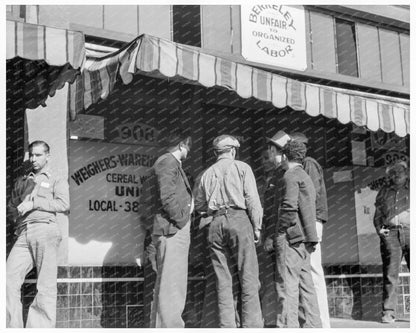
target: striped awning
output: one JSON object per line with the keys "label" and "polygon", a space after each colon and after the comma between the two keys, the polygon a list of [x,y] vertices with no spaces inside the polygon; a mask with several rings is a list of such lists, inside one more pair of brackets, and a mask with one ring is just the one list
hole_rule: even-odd
{"label": "striped awning", "polygon": [[34,109],[40,105],[45,106],[47,98],[55,95],[56,90],[61,89],[67,82],[72,83],[80,73],[86,58],[84,35],[79,32],[14,21],[6,21],[6,45],[7,89],[7,102],[16,107]]}
{"label": "striped awning", "polygon": [[393,132],[402,137],[410,133],[409,100],[392,98],[310,83],[289,78],[239,62],[231,60],[225,56],[218,56],[207,53],[202,49],[184,45],[147,35],[141,35],[122,49],[106,56],[88,55],[82,75],[71,88],[70,101],[70,111],[73,118],[81,111],[100,99],[104,99],[110,94],[119,75],[126,85],[132,81],[133,75],[137,73],[159,77],[171,78],[190,83],[195,83],[208,87],[218,86],[233,90],[243,98],[253,97],[260,100],[270,102],[279,109],[288,106],[295,110],[304,111],[311,116],[322,115],[329,118],[336,118],[343,124],[352,122],[359,126],[364,126],[373,131],[380,129],[388,133]]}
{"label": "striped awning", "polygon": [[48,65],[55,66],[62,66],[68,63],[72,68],[77,69],[81,67],[85,59],[84,36],[81,32],[55,28],[15,21],[6,21],[6,38],[7,42],[6,59],[11,59],[17,57],[33,60],[44,60]]}

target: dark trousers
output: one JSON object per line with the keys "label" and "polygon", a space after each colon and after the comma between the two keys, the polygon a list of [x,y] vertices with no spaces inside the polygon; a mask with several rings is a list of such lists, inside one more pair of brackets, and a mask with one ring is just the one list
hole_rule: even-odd
{"label": "dark trousers", "polygon": [[322,327],[317,299],[311,273],[310,260],[310,254],[306,249],[304,243],[299,243],[290,245],[286,238],[286,234],[282,234],[277,236],[275,240],[276,262],[276,289],[278,301],[277,314],[277,327],[282,328],[296,328],[300,326],[299,321],[299,312],[301,309],[302,327],[315,327],[313,328]]}
{"label": "dark trousers", "polygon": [[275,286],[275,268],[276,260],[274,250],[270,253],[265,250],[262,245],[256,247],[258,259],[259,269],[259,276],[261,285],[260,292],[260,299],[262,311],[263,318],[265,327],[272,327],[276,326],[277,308],[277,298]]}
{"label": "dark trousers", "polygon": [[404,228],[390,229],[389,236],[380,236],[380,245],[383,268],[383,314],[390,314],[394,315],[397,302],[397,295],[396,290],[398,285],[400,268],[403,256],[404,256],[408,267],[410,271],[410,231],[409,227],[402,227]]}
{"label": "dark trousers", "polygon": [[211,259],[216,278],[216,287],[218,300],[219,322],[219,326],[233,328],[237,327],[236,319],[235,298],[233,291],[233,280],[238,279],[241,299],[241,327],[261,328],[263,325],[259,297],[259,291],[260,287],[258,269],[258,265],[254,240],[253,229],[246,212],[243,210],[229,210],[226,214],[215,217],[210,224],[209,230],[208,241]]}

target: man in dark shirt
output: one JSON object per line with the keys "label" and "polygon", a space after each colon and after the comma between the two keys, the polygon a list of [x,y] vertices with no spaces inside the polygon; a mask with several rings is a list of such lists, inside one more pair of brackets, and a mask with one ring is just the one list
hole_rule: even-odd
{"label": "man in dark shirt", "polygon": [[383,266],[383,296],[382,317],[381,321],[384,323],[393,323],[395,320],[395,310],[397,303],[397,295],[396,291],[398,283],[400,268],[403,256],[405,257],[408,269],[410,270],[410,200],[408,170],[407,162],[399,161],[386,169],[386,172],[390,179],[388,183],[381,188],[376,198],[375,207],[374,224],[376,231],[380,238],[380,247]]}
{"label": "man in dark shirt", "polygon": [[[314,185],[316,193],[316,226],[319,242],[317,243],[315,251],[311,253],[311,273],[317,296],[321,320],[323,328],[330,328],[330,321],[326,285],[324,273],[322,266],[321,243],[322,242],[323,228],[328,219],[328,215],[327,196],[322,167],[320,165],[315,159],[307,155],[304,159],[302,164],[305,171],[310,177]],[[292,138],[290,139],[303,143],[307,150],[308,146],[308,138],[302,133],[296,132],[288,135]]]}
{"label": "man in dark shirt", "polygon": [[148,190],[144,190],[148,197],[145,204],[149,207],[149,216],[152,216],[152,241],[156,254],[157,275],[155,284],[154,299],[151,311],[150,327],[155,328],[184,328],[182,313],[184,309],[187,291],[188,257],[190,241],[190,221],[193,208],[193,201],[192,190],[186,175],[182,168],[182,161],[186,159],[191,148],[192,141],[188,134],[178,131],[172,133],[168,139],[168,152],[159,157],[151,169],[150,176],[147,184]]}
{"label": "man in dark shirt", "polygon": [[[319,240],[316,231],[316,209],[315,205],[316,195],[312,181],[303,169],[302,163],[306,153],[306,148],[302,143],[292,140],[283,147],[283,152],[287,159],[287,170],[284,174],[282,180],[281,198],[278,204],[277,222],[275,232],[276,276],[276,287],[278,298],[278,304],[277,327],[289,328],[304,327],[321,327],[317,299],[312,279],[310,267],[310,255],[314,250]],[[303,311],[303,322],[299,322],[299,311]]]}

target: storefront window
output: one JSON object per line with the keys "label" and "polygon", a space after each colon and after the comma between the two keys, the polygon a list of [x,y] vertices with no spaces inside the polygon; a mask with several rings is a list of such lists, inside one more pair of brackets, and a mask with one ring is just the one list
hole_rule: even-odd
{"label": "storefront window", "polygon": [[352,76],[358,77],[358,69],[357,52],[356,35],[355,26],[354,22],[352,22],[336,18],[335,20],[336,30],[336,41],[337,63],[338,73],[347,75]]}
{"label": "storefront window", "polygon": [[199,47],[201,47],[201,24],[200,5],[172,5],[173,11],[173,41],[179,43]]}

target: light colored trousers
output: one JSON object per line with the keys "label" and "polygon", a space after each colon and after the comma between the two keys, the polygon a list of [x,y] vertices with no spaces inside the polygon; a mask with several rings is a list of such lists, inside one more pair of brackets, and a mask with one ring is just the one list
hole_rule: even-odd
{"label": "light colored trousers", "polygon": [[315,251],[311,253],[310,259],[311,263],[311,270],[312,278],[315,289],[316,295],[317,295],[318,303],[322,325],[322,328],[330,328],[330,323],[327,294],[327,290],[322,265],[321,245],[323,230],[323,226],[322,222],[318,221],[316,223],[316,229],[318,237],[320,241],[317,245]]}
{"label": "light colored trousers", "polygon": [[20,328],[24,327],[23,322],[21,296],[21,288],[26,276],[35,266],[37,271],[37,293],[29,309],[26,325],[27,328],[55,328],[56,320],[57,280],[57,257],[58,247],[62,238],[60,232],[56,223],[32,223],[27,226],[27,229],[22,231],[18,237],[7,259],[6,270],[6,326],[12,328]]}
{"label": "light colored trousers", "polygon": [[183,309],[184,311],[187,292],[188,257],[190,242],[190,221],[185,226],[174,235],[164,236],[152,236],[153,242],[156,248],[157,276],[155,286],[154,297],[151,312],[151,317],[150,328],[184,328],[184,322],[182,318]]}

